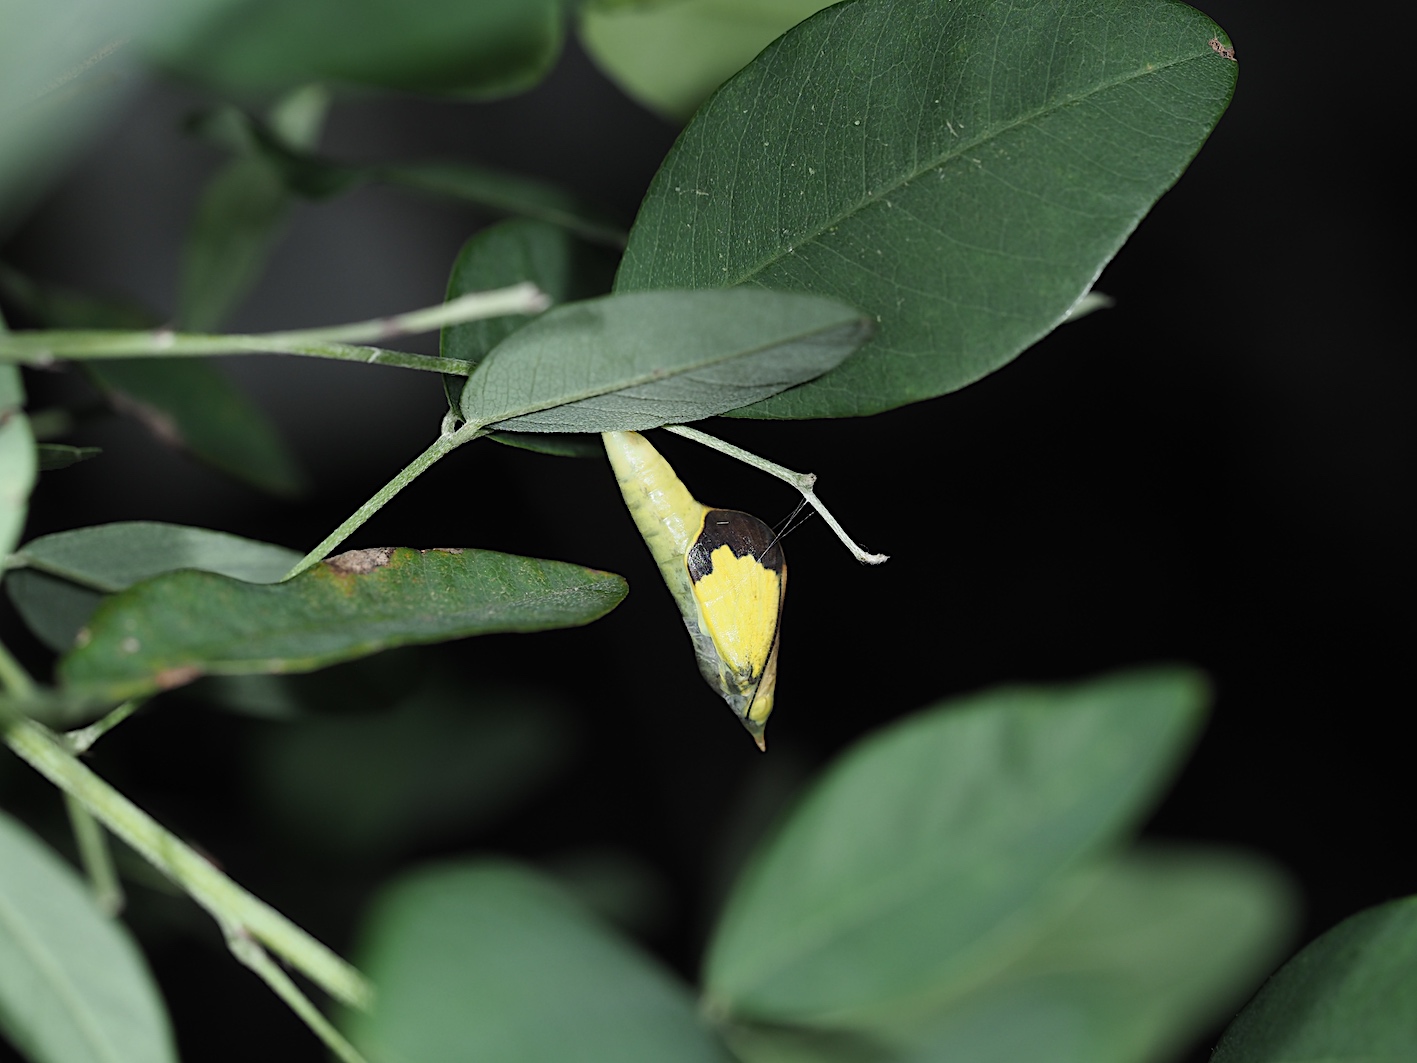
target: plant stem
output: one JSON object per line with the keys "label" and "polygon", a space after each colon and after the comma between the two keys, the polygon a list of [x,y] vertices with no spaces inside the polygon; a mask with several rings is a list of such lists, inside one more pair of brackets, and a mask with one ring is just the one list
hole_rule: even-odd
{"label": "plant stem", "polygon": [[298,575],[322,560],[337,546],[430,466],[457,447],[478,437],[485,431],[482,427],[469,423],[451,432],[443,431],[434,443],[408,465],[304,557],[282,578],[282,582]]}
{"label": "plant stem", "polygon": [[820,515],[857,560],[869,564],[879,564],[888,560],[888,555],[869,553],[853,541],[814,493],[816,474],[795,472],[700,431],[681,425],[665,425],[665,430],[700,443],[767,473],[793,486]]}
{"label": "plant stem", "polygon": [[132,715],[147,700],[142,698],[134,698],[120,704],[93,724],[67,732],[63,736],[72,752],[81,755],[89,750],[102,736]]}
{"label": "plant stem", "polygon": [[0,360],[45,366],[60,358],[82,359],[185,356],[254,353],[282,353],[432,371],[466,376],[471,368],[467,362],[357,345],[365,342],[418,333],[484,318],[541,312],[550,302],[535,285],[524,283],[493,291],[470,293],[442,304],[385,318],[319,328],[247,335],[182,333],[170,331],[47,330],[0,333]]}
{"label": "plant stem", "polygon": [[204,857],[176,837],[81,763],[66,747],[63,739],[33,721],[9,712],[0,718],[5,743],[19,756],[90,811],[104,826],[177,884],[224,926],[239,925],[332,995],[356,1007],[365,1008],[372,1002],[373,988],[357,970],[274,909],[237,885]]}
{"label": "plant stem", "polygon": [[260,945],[239,927],[224,924],[223,928],[229,949],[238,961],[256,973],[306,1024],[343,1063],[366,1063],[363,1057],[334,1027],[279,965],[275,963]]}
{"label": "plant stem", "polygon": [[12,693],[18,699],[24,699],[35,694],[35,684],[29,675],[12,655],[4,644],[0,642],[0,686]]}
{"label": "plant stem", "polygon": [[114,865],[110,848],[102,828],[90,812],[71,794],[65,793],[64,798],[81,863],[89,879],[96,904],[106,915],[115,916],[121,911],[125,898]]}

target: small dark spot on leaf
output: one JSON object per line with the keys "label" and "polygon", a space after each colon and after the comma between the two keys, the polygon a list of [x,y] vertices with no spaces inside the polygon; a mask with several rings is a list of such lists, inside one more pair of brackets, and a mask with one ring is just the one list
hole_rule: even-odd
{"label": "small dark spot on leaf", "polygon": [[324,563],[338,574],[357,575],[366,574],[389,564],[395,550],[392,546],[357,550],[351,550],[329,558]]}
{"label": "small dark spot on leaf", "polygon": [[1208,42],[1211,48],[1222,57],[1231,61],[1236,61],[1235,49],[1222,43],[1217,37],[1212,37]]}

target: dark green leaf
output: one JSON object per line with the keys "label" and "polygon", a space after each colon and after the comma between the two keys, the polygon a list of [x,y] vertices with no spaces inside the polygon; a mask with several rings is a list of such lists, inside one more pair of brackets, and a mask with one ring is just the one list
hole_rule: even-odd
{"label": "dark green leaf", "polygon": [[19,823],[0,811],[0,1029],[32,1063],[176,1063],[177,1056],[164,1007],[144,959],[124,926],[99,912],[78,876]]}
{"label": "dark green leaf", "polygon": [[12,365],[0,365],[0,560],[8,555],[20,538],[27,515],[29,497],[37,477],[38,467],[35,441],[23,408],[25,396],[19,368]]}
{"label": "dark green leaf", "polygon": [[582,6],[579,31],[583,45],[599,67],[629,95],[664,116],[680,121],[686,120],[712,91],[746,64],[774,39],[833,0],[755,0],[746,4],[739,0],[672,0],[648,3],[619,0],[592,0]]}
{"label": "dark green leaf", "polygon": [[686,423],[727,411],[811,379],[838,364],[869,336],[869,323],[848,305],[816,296],[749,289],[717,291],[651,292],[608,297],[555,307],[510,336],[483,361],[463,391],[463,416],[469,423],[523,431],[596,432],[652,428],[668,423]]}
{"label": "dark green leaf", "polygon": [[38,470],[42,472],[59,470],[96,457],[102,453],[102,449],[97,447],[80,447],[62,444],[38,443],[36,447]]}
{"label": "dark green leaf", "polygon": [[27,542],[16,555],[16,562],[103,593],[119,591],[159,574],[182,569],[197,569],[253,583],[276,583],[300,559],[300,554],[286,548],[217,531],[157,522],[117,522],[50,534]]}
{"label": "dark green leaf", "polygon": [[[574,298],[601,294],[609,284],[587,291],[583,276],[592,271],[584,260],[584,250],[563,227],[528,219],[511,219],[484,229],[465,243],[451,271],[446,298],[450,300],[471,292],[493,290],[524,281],[534,282],[556,305]],[[479,363],[492,348],[531,319],[524,315],[507,315],[443,328],[440,338],[440,356]],[[603,452],[598,440],[568,435],[493,432],[492,439],[515,447],[567,456],[597,457]],[[466,376],[443,376],[451,408],[459,412]]]}
{"label": "dark green leaf", "polygon": [[93,361],[84,368],[120,410],[137,418],[162,442],[185,450],[221,471],[272,493],[291,496],[301,489],[302,481],[299,469],[270,422],[210,360],[186,358],[143,358]]}
{"label": "dark green leaf", "polygon": [[101,593],[65,580],[30,569],[19,569],[6,572],[4,583],[7,594],[29,630],[49,648],[61,654],[72,648],[79,633],[103,598]]}
{"label": "dark green leaf", "polygon": [[424,683],[390,711],[312,715],[268,729],[257,749],[258,793],[283,828],[299,833],[303,843],[347,855],[378,857],[400,853],[445,836],[482,827],[545,783],[570,752],[565,713],[544,697],[520,691],[489,690],[441,679]]}
{"label": "dark green leaf", "polygon": [[[1274,869],[1251,858],[1181,850],[1130,855],[1087,874],[1069,890],[1082,893],[1060,915],[1006,961],[980,957],[983,980],[955,989],[908,1039],[924,1041],[924,1048],[908,1057],[911,1063],[945,1063],[952,1060],[1006,1063],[1119,1063],[1170,1058],[1250,993],[1272,961],[1292,921],[1293,891]],[[906,1032],[896,1023],[889,1033],[898,1039]]]}
{"label": "dark green leaf", "polygon": [[227,90],[292,88],[315,81],[407,91],[479,96],[501,95],[530,88],[547,73],[559,52],[562,32],[558,0],[349,0],[246,0],[225,5],[220,17],[207,20],[198,32],[171,35],[161,51],[163,60],[191,76]]}
{"label": "dark green leaf", "polygon": [[937,991],[1036,919],[1061,871],[1116,839],[1154,799],[1194,735],[1204,701],[1204,685],[1193,673],[1171,670],[1122,675],[1062,689],[1007,688],[934,709],[877,733],[853,748],[816,784],[739,879],[712,940],[705,963],[706,991],[714,1006],[735,1014],[780,1021],[863,1022],[899,1007],[902,1000]]}
{"label": "dark green leaf", "polygon": [[0,262],[0,293],[30,321],[46,327],[122,329],[143,329],[155,327],[159,323],[155,313],[135,302],[119,298],[103,298],[59,285],[42,283]]}
{"label": "dark green leaf", "polygon": [[439,1063],[485,1060],[549,1063],[729,1063],[727,1054],[698,1021],[688,991],[653,962],[599,924],[547,880],[505,862],[447,865],[413,874],[385,889],[366,919],[358,962],[379,987],[379,1006],[370,1013],[349,1015],[346,1032],[371,1058]]}
{"label": "dark green leaf", "polygon": [[1044,4],[1001,4],[986,0],[858,0],[825,10],[780,38],[705,104],[661,166],[637,218],[617,282],[617,291],[755,285],[831,295],[866,310],[880,322],[875,341],[820,380],[739,414],[798,418],[868,414],[955,390],[1001,366],[1061,322],[1156,199],[1174,183],[1229,103],[1237,68],[1207,44],[1220,31],[1208,18],[1174,0],[1065,0]]}
{"label": "dark green leaf", "polygon": [[586,624],[614,608],[627,592],[623,578],[573,565],[478,550],[452,551],[383,548],[345,552],[285,583],[256,585],[212,573],[188,570],[163,574],[107,599],[98,609],[79,645],[59,663],[59,675],[67,686],[127,697],[184,683],[204,674],[307,671],[401,645],[437,642],[478,634],[541,630]]}
{"label": "dark green leaf", "polygon": [[[243,154],[231,161],[208,182],[187,234],[182,269],[178,319],[184,331],[215,332],[260,276],[270,251],[283,232],[294,199],[280,167],[248,140],[243,146]],[[307,86],[293,92],[277,104],[270,116],[270,134],[292,149],[312,148],[317,141],[329,95],[319,86]]]}
{"label": "dark green leaf", "polygon": [[1417,1042],[1417,897],[1408,897],[1355,914],[1313,942],[1281,968],[1228,1029],[1212,1057],[1213,1063],[1402,1063],[1411,1059]]}

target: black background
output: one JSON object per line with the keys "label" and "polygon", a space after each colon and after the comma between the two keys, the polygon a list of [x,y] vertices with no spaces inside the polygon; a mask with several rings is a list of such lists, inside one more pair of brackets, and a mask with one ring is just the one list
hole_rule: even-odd
{"label": "black background", "polygon": [[[1409,137],[1397,111],[1408,26],[1387,18],[1344,29],[1325,5],[1210,2],[1204,8],[1231,33],[1241,65],[1236,99],[1208,144],[1098,281],[1118,306],[1061,329],[1001,371],[962,392],[869,419],[810,423],[720,421],[709,429],[789,467],[817,471],[822,495],[861,543],[893,556],[881,569],[860,567],[815,520],[787,540],[792,576],[770,753],[764,758],[696,674],[676,616],[602,462],[550,458],[481,443],[447,458],[358,533],[351,545],[469,545],[570,560],[626,574],[633,593],[620,609],[586,630],[469,640],[441,651],[457,668],[554,689],[580,716],[579,757],[557,783],[504,825],[418,855],[502,851],[536,859],[594,840],[639,854],[665,877],[673,900],[649,943],[690,975],[726,850],[801,776],[862,733],[934,700],[1007,680],[1063,680],[1148,661],[1193,661],[1213,677],[1217,701],[1207,730],[1179,781],[1146,827],[1149,836],[1236,845],[1271,856],[1295,875],[1305,899],[1301,941],[1363,907],[1417,890],[1412,831],[1411,674],[1416,373],[1409,336],[1410,174],[1397,160]],[[277,421],[310,473],[313,491],[296,504],[274,502],[164,450],[130,422],[99,421],[74,441],[104,446],[103,458],[40,480],[27,535],[113,520],[150,519],[209,526],[307,549],[431,440],[444,407],[438,380],[393,370],[255,357],[223,363]],[[181,85],[148,84],[2,246],[0,257],[39,276],[173,309],[182,230],[217,153],[179,135],[180,120],[204,98]],[[571,45],[552,78],[527,96],[478,106],[363,99],[335,107],[322,148],[342,159],[464,158],[559,180],[629,218],[676,131],[620,96]],[[237,878],[341,947],[363,890],[392,867],[352,876],[264,838],[243,797],[239,764],[251,721],[182,704],[155,705],[107,739],[92,761],[145,806],[216,853]],[[360,319],[438,302],[456,249],[487,217],[371,187],[329,204],[301,206],[261,285],[230,324],[251,331]],[[221,958],[215,935],[193,912],[192,931],[149,942],[190,1059],[320,1059],[320,1048],[247,973]],[[778,521],[795,505],[787,487],[689,443],[657,440],[698,498]],[[37,818],[58,817],[57,802],[11,764],[0,770],[5,799],[32,802]],[[40,673],[46,658],[5,607],[4,635]],[[35,402],[72,394],[64,377],[30,376]],[[201,1033],[214,1021],[229,1030],[217,1046]]]}

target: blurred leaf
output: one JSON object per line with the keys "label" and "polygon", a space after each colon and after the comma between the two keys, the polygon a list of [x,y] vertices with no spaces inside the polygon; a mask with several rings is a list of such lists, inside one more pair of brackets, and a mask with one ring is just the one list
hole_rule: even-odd
{"label": "blurred leaf", "polygon": [[286,548],[208,529],[156,522],[117,522],[50,534],[27,542],[16,555],[15,562],[102,592],[116,592],[159,574],[182,569],[197,569],[253,583],[273,583],[281,579],[302,555]]}
{"label": "blurred leaf", "polygon": [[[0,559],[6,557],[20,539],[28,511],[29,496],[37,478],[38,464],[35,441],[23,409],[25,396],[19,368],[12,365],[0,365]],[[5,326],[0,321],[0,332]]]}
{"label": "blurred leaf", "polygon": [[565,761],[570,746],[566,716],[549,700],[526,691],[490,691],[441,679],[424,683],[390,711],[311,716],[267,730],[256,750],[257,793],[281,825],[302,835],[306,842],[337,853],[375,858],[401,853],[454,832],[480,828],[541,787]]}
{"label": "blurred leaf", "polygon": [[[609,285],[588,291],[581,277],[589,271],[583,263],[579,246],[565,229],[545,222],[526,219],[509,219],[482,230],[464,244],[451,271],[446,297],[448,301],[471,292],[493,290],[524,281],[531,281],[549,296],[553,305],[603,292]],[[443,328],[440,338],[440,356],[478,364],[491,349],[530,320],[526,315],[508,315]],[[500,442],[525,449],[565,456],[597,457],[603,453],[599,440],[585,436],[499,432],[490,437]],[[467,377],[444,375],[444,387],[452,410],[458,411]]]}
{"label": "blurred leaf", "polygon": [[912,1038],[927,1042],[909,1063],[944,1063],[960,1059],[983,1063],[1125,1063],[1172,1058],[1196,1036],[1243,1001],[1270,966],[1293,922],[1294,891],[1275,869],[1250,857],[1182,849],[1140,852],[1117,860],[1090,874],[1083,895],[1017,955],[977,983],[957,992]]}
{"label": "blurred leaf", "polygon": [[60,444],[38,443],[36,447],[38,470],[42,472],[59,470],[96,457],[102,453],[102,449],[97,447],[82,447]]}
{"label": "blurred leaf", "polygon": [[254,584],[207,572],[187,570],[160,575],[109,598],[99,607],[79,645],[58,663],[64,685],[128,697],[189,682],[202,674],[307,671],[401,645],[444,641],[476,634],[541,630],[585,624],[612,610],[627,593],[622,577],[572,565],[480,550],[448,551],[383,548],[351,551],[328,560],[287,582],[271,585]]}
{"label": "blurred leaf", "polygon": [[1226,1031],[1212,1057],[1213,1063],[1293,1063],[1300,1060],[1328,1063],[1400,1063],[1411,1059],[1417,1042],[1417,897],[1408,897],[1355,914],[1308,945],[1276,973]]}
{"label": "blurred leaf", "polygon": [[479,97],[502,95],[529,89],[549,71],[561,48],[561,10],[557,0],[374,0],[234,0],[199,33],[170,36],[159,49],[160,58],[187,75],[226,91],[288,89],[316,81],[403,91]]}
{"label": "blurred leaf", "polygon": [[19,569],[6,572],[4,582],[7,594],[27,627],[38,639],[55,652],[62,653],[73,647],[78,634],[104,597],[101,593],[31,569]]}
{"label": "blurred leaf", "polygon": [[808,793],[742,875],[709,945],[704,980],[711,1005],[731,1015],[798,1023],[860,1024],[967,975],[1036,924],[1052,903],[1051,887],[1061,872],[1116,840],[1153,801],[1192,739],[1202,713],[1205,686],[1195,674],[1180,670],[1159,670],[1110,677],[1066,688],[1006,688],[943,705],[876,733],[847,752]]}
{"label": "blurred leaf", "polygon": [[857,0],[823,11],[781,37],[704,105],[660,167],[636,220],[616,284],[619,291],[751,285],[829,295],[859,307],[880,322],[876,340],[823,379],[740,412],[743,416],[800,418],[870,414],[958,389],[1004,364],[1059,323],[1159,196],[1171,187],[1230,101],[1237,68],[1207,45],[1220,30],[1208,18],[1172,0],[1061,0],[1057,3],[1013,5],[981,0]]}
{"label": "blurred leaf", "polygon": [[809,380],[841,362],[869,336],[869,323],[850,307],[822,297],[748,289],[716,291],[650,292],[565,304],[540,315],[495,348],[470,377],[462,398],[464,419],[472,423],[524,431],[597,432],[648,428],[698,420],[729,410]]}
{"label": "blurred leaf", "polygon": [[769,42],[834,0],[664,0],[649,3],[614,0],[592,0],[581,7],[580,39],[596,64],[631,97],[668,118],[683,122],[712,91],[756,56]]}
{"label": "blurred leaf", "polygon": [[370,1013],[349,1014],[345,1027],[352,1039],[373,1058],[439,1063],[487,1060],[545,1063],[728,1063],[729,1056],[699,1022],[686,987],[592,918],[547,880],[511,864],[487,861],[434,867],[405,877],[382,891],[365,920],[358,962],[379,988],[379,1006]]}
{"label": "blurred leaf", "polygon": [[[255,150],[229,161],[207,184],[187,234],[182,268],[178,320],[185,331],[215,331],[258,279],[272,248],[283,232],[294,200],[279,166]],[[329,99],[327,91],[320,86],[306,86],[291,93],[272,109],[270,131],[293,149],[314,147]]]}
{"label": "blurred leaf", "polygon": [[116,408],[137,418],[162,442],[181,449],[225,473],[270,493],[289,496],[298,493],[303,484],[299,469],[270,422],[210,360],[186,358],[141,358],[87,362],[84,370],[109,395]]}
{"label": "blurred leaf", "polygon": [[39,282],[8,265],[0,262],[0,294],[33,323],[45,327],[53,326],[78,329],[101,328],[132,330],[151,328],[159,323],[152,311],[131,300],[99,297],[63,286]]}
{"label": "blurred leaf", "polygon": [[589,910],[605,921],[630,934],[643,935],[663,931],[673,909],[673,892],[663,874],[645,860],[629,852],[608,847],[591,846],[562,852],[539,862],[542,869],[555,877],[564,889]]}
{"label": "blurred leaf", "polygon": [[177,1056],[163,1003],[143,958],[124,926],[100,913],[78,876],[17,821],[0,812],[0,1029],[32,1063],[176,1063]]}

